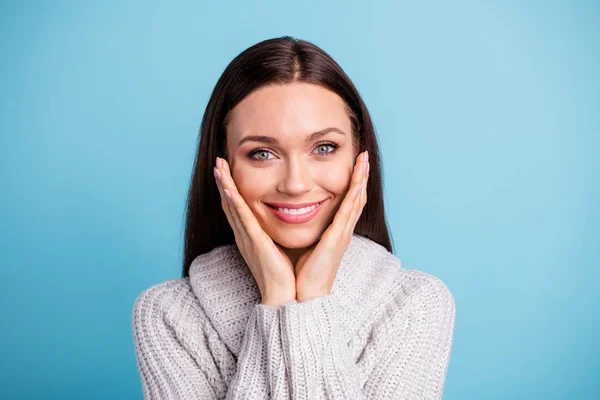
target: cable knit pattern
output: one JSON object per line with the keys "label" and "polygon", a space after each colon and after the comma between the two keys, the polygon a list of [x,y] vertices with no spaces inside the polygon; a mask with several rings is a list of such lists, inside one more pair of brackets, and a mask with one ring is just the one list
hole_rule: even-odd
{"label": "cable knit pattern", "polygon": [[191,265],[189,278],[169,280],[150,287],[140,294],[134,303],[132,324],[135,349],[145,399],[441,399],[450,357],[455,321],[455,305],[453,295],[441,280],[424,272],[402,268],[401,261],[376,242],[355,234],[341,260],[331,294],[300,303],[294,300],[276,307],[263,305],[256,282],[235,245],[222,246],[197,257]]}

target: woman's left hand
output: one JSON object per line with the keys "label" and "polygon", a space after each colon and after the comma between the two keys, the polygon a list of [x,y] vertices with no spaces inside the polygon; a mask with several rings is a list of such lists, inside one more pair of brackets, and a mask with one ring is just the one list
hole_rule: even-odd
{"label": "woman's left hand", "polygon": [[308,248],[299,258],[295,267],[296,281],[296,302],[308,301],[314,298],[330,294],[342,258],[351,240],[355,228],[367,199],[367,194],[366,190],[369,173],[368,153],[364,151],[356,160],[349,189],[332,222],[322,235],[319,241]]}

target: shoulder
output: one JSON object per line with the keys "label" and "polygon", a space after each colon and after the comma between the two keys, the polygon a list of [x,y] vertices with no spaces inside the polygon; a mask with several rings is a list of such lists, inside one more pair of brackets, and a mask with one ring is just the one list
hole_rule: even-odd
{"label": "shoulder", "polygon": [[407,269],[396,255],[388,251],[382,246],[368,239],[355,235],[357,246],[362,250],[364,259],[368,267],[361,271],[362,281],[368,283],[371,287],[376,284],[383,289],[384,299],[378,304],[389,302],[394,306],[404,306],[408,302],[419,304],[427,304],[452,311],[455,307],[454,298],[449,288],[441,279],[434,275],[417,269]]}
{"label": "shoulder", "polygon": [[175,279],[162,282],[149,287],[141,292],[137,297],[134,303],[133,310],[134,316],[149,312],[156,313],[167,312],[172,306],[174,301],[178,300],[181,301],[193,294],[187,279],[184,278],[180,279]]}
{"label": "shoulder", "polygon": [[409,345],[448,349],[453,339],[456,312],[454,298],[448,286],[439,278],[431,274],[419,270],[402,268],[396,270],[393,277],[390,290],[381,305],[371,314],[366,334],[377,337],[380,342],[401,346]]}
{"label": "shoulder", "polygon": [[[352,245],[346,255],[344,268],[339,274],[340,281],[337,288],[344,308],[351,311],[346,317],[349,321],[349,328],[352,333],[364,334],[379,329],[387,330],[391,325],[401,325],[407,322],[426,319],[445,318],[448,322],[453,321],[455,312],[454,299],[449,287],[438,276],[419,270],[405,268],[400,258],[372,240],[358,235],[354,235]],[[450,329],[449,324],[445,324],[445,329]]]}
{"label": "shoulder", "polygon": [[428,273],[419,270],[402,268],[398,270],[395,280],[395,291],[392,297],[394,307],[401,309],[405,309],[420,310],[420,312],[447,318],[454,320],[456,307],[454,297],[449,287],[438,277]]}
{"label": "shoulder", "polygon": [[[222,393],[227,390],[221,379],[219,368],[221,364],[227,366],[234,362],[226,347],[220,340],[202,310],[197,299],[191,289],[188,277],[166,281],[150,286],[138,295],[133,306],[132,324],[133,342],[139,370],[142,376],[145,398],[168,398],[184,393],[206,394],[215,392]],[[215,360],[220,364],[215,366]]]}
{"label": "shoulder", "polygon": [[193,329],[199,325],[207,326],[207,319],[200,305],[198,300],[193,292],[188,278],[180,278],[162,282],[149,287],[141,292],[137,297],[133,305],[132,322],[134,330],[142,330],[147,328],[165,324],[177,332],[183,332]]}
{"label": "shoulder", "polygon": [[188,278],[180,278],[166,281],[156,284],[142,291],[134,302],[131,322],[134,338],[137,345],[141,347],[150,343],[156,343],[152,346],[164,345],[167,341],[175,340],[180,344],[194,352],[204,349],[208,350],[206,340],[210,341],[213,345],[222,348],[218,334],[200,304],[192,289]]}

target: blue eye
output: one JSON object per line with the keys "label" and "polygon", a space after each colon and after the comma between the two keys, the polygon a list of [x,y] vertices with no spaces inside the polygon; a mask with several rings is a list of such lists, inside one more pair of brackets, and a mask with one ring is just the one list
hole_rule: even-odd
{"label": "blue eye", "polygon": [[[323,142],[318,144],[316,149],[318,155],[322,157],[326,157],[332,155],[336,150],[340,146],[333,142]],[[267,161],[272,158],[267,157],[270,154],[272,154],[270,150],[262,148],[258,148],[248,153],[248,156],[251,160],[261,162]],[[322,148],[326,148],[329,147],[333,150],[327,151],[318,151]],[[254,156],[259,155],[259,158]]]}
{"label": "blue eye", "polygon": [[[265,161],[269,159],[268,156],[271,152],[267,150],[261,149],[259,149],[254,151],[249,154],[250,158],[251,158],[258,161]],[[254,157],[255,155],[259,155],[259,157],[258,158]]]}
{"label": "blue eye", "polygon": [[335,150],[336,149],[335,144],[322,144],[317,147],[317,150],[321,148],[329,147],[333,149],[332,150],[328,152],[317,152],[321,155],[327,155],[333,153]]}

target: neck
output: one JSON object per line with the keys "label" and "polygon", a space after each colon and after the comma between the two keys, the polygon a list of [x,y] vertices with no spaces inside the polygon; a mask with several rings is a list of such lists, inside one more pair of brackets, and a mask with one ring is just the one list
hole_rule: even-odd
{"label": "neck", "polygon": [[290,261],[295,271],[295,268],[301,255],[305,252],[306,248],[288,248],[281,246],[282,251],[286,254]]}
{"label": "neck", "polygon": [[300,258],[304,255],[309,256],[311,252],[315,249],[321,239],[321,236],[319,236],[318,240],[311,245],[307,247],[297,248],[288,248],[283,246],[279,244],[275,244],[280,248],[280,250],[286,254],[290,261],[293,267],[293,269],[295,272]]}
{"label": "neck", "polygon": [[298,261],[301,256],[307,249],[308,248],[291,248],[285,247],[278,243],[275,243],[276,245],[288,258],[289,259],[293,269],[295,271]]}

